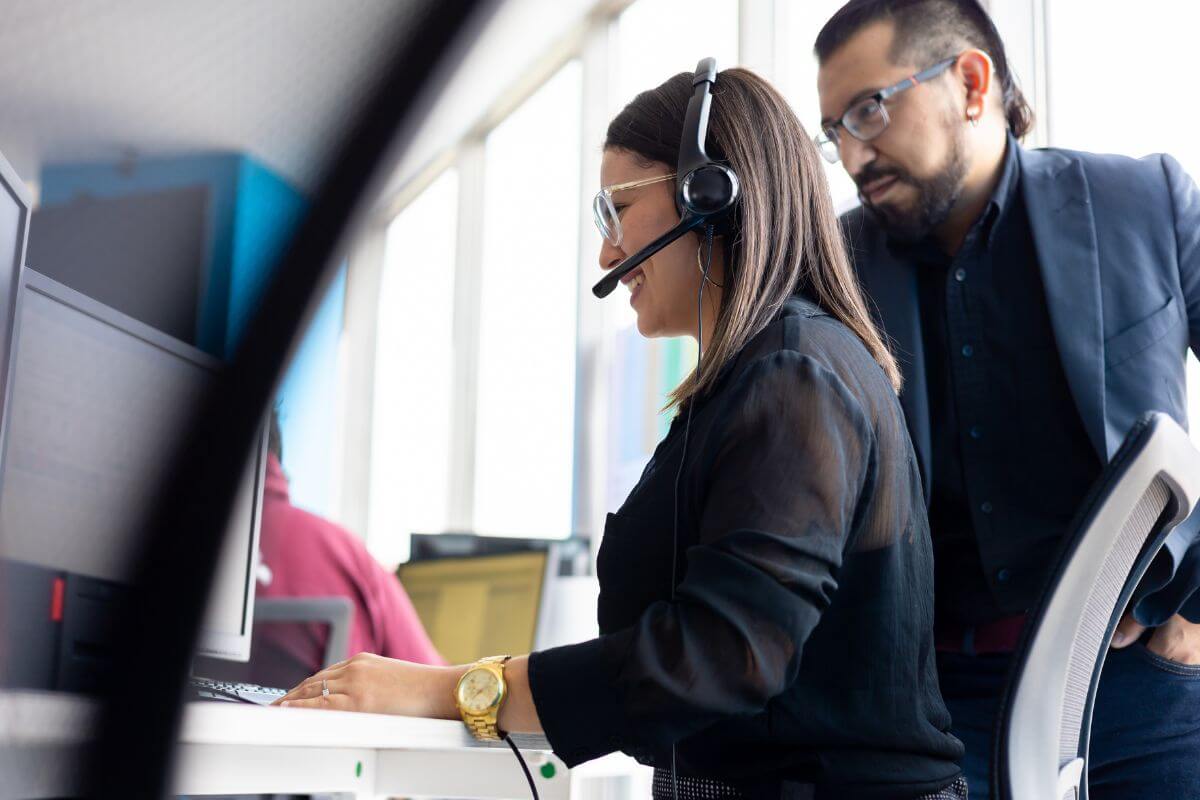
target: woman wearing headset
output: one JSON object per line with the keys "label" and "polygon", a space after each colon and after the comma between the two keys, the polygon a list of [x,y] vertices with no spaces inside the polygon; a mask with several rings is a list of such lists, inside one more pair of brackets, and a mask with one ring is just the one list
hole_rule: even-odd
{"label": "woman wearing headset", "polygon": [[624,505],[608,519],[598,559],[600,638],[579,644],[457,667],[425,667],[363,654],[318,674],[282,698],[287,704],[463,719],[481,737],[541,731],[568,766],[620,749],[655,767],[654,797],[964,798],[957,761],[963,754],[938,691],[932,646],[932,558],[920,479],[897,398],[900,372],[872,323],[851,270],[816,149],[778,91],[747,70],[729,69],[714,82],[706,137],[701,113],[688,116],[702,156],[735,172],[732,209],[661,248],[658,239],[680,223],[683,185],[675,173],[689,145],[685,116],[701,93],[701,75],[680,74],[634,99],[609,125],[595,210],[604,237],[599,265],[609,271],[655,250],[632,271],[619,270],[643,336],[696,336],[701,342],[700,366],[672,394],[677,417]]}

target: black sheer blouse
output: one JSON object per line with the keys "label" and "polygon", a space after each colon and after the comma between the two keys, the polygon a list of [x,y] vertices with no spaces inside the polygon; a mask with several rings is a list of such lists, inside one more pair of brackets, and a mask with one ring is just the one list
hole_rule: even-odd
{"label": "black sheer blouse", "polygon": [[650,765],[670,769],[672,743],[676,743],[678,773],[720,779],[761,795],[778,795],[786,781],[818,784],[818,797],[907,798],[938,790],[956,779],[962,745],[949,734],[950,720],[938,690],[932,643],[932,557],[920,478],[897,398],[865,347],[846,327],[799,296],[788,301],[777,319],[748,343],[711,392],[696,401],[679,493],[677,591],[671,600],[673,491],[682,452],[685,412],[678,415],[624,505],[608,518],[598,559],[600,638],[531,654],[528,673],[534,700],[550,744],[569,766],[619,749]]}

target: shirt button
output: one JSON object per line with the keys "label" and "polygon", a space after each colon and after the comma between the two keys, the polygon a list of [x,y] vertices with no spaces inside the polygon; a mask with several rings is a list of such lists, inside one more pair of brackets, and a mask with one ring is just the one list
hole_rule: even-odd
{"label": "shirt button", "polygon": [[980,510],[985,514],[989,514],[992,513],[993,509],[992,503],[988,501],[983,501],[980,506]]}
{"label": "shirt button", "polygon": [[978,440],[978,439],[982,438],[983,434],[982,429],[978,426],[972,426],[969,431],[970,438]]}
{"label": "shirt button", "polygon": [[974,352],[974,350],[972,346],[968,344],[963,346],[961,350],[963,356],[968,358],[972,356]]}
{"label": "shirt button", "polygon": [[1011,580],[1012,574],[1010,569],[1006,568],[1002,568],[997,571],[996,578],[999,583],[1007,583]]}
{"label": "shirt button", "polygon": [[966,277],[966,272],[964,268],[959,268],[955,270],[954,275],[955,280],[961,283],[965,281]]}

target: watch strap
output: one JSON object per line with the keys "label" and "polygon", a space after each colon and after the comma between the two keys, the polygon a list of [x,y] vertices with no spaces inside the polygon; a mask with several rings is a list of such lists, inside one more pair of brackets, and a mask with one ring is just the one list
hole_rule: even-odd
{"label": "watch strap", "polygon": [[503,732],[499,729],[498,724],[483,716],[470,716],[464,715],[464,721],[469,731],[477,740],[486,741],[501,741],[504,737]]}
{"label": "watch strap", "polygon": [[[491,712],[483,715],[474,715],[468,713],[460,707],[460,714],[469,731],[477,740],[486,741],[500,741],[507,735],[498,727],[498,717],[500,705]],[[511,659],[512,655],[495,655],[480,659],[468,669],[468,672],[483,664],[495,664],[500,666],[500,680],[504,683],[503,669],[506,662]]]}

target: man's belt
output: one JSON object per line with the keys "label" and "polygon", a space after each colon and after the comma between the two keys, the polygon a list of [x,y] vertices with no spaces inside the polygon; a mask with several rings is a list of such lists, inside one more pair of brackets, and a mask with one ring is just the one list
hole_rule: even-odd
{"label": "man's belt", "polygon": [[935,647],[937,651],[973,655],[1011,653],[1017,649],[1021,633],[1027,620],[1027,615],[1022,614],[1003,618],[990,622],[977,625],[969,625],[951,621],[939,622],[935,627]]}

